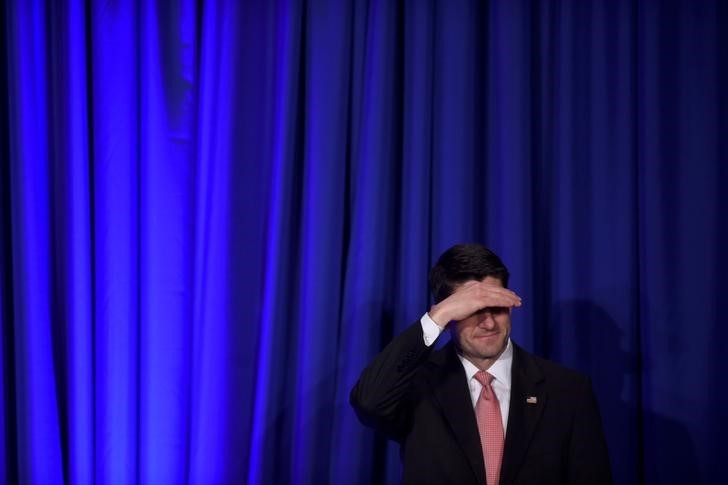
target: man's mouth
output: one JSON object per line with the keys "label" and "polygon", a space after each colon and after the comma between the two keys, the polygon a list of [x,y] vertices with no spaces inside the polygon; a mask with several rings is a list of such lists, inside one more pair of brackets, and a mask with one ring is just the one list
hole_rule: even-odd
{"label": "man's mouth", "polygon": [[483,339],[487,339],[496,337],[500,334],[497,332],[492,332],[490,333],[477,335],[475,338]]}

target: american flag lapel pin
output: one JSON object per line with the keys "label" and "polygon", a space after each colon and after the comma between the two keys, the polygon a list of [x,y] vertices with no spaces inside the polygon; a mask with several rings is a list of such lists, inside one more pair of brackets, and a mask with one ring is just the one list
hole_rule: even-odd
{"label": "american flag lapel pin", "polygon": [[538,400],[536,396],[527,396],[526,399],[526,403],[529,404],[537,404]]}

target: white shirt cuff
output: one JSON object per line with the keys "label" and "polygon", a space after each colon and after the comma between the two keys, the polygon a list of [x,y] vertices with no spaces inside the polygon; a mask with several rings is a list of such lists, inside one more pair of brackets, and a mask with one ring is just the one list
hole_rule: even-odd
{"label": "white shirt cuff", "polygon": [[420,321],[422,327],[423,333],[424,342],[427,347],[431,346],[443,331],[445,327],[441,327],[434,322],[430,317],[428,313],[425,313],[422,317]]}

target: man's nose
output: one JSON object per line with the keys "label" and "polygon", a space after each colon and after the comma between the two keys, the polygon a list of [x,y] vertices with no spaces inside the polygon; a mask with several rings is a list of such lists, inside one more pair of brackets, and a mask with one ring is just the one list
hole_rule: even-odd
{"label": "man's nose", "polygon": [[481,313],[481,318],[478,323],[480,327],[487,329],[493,329],[495,326],[495,320],[491,312],[486,310]]}

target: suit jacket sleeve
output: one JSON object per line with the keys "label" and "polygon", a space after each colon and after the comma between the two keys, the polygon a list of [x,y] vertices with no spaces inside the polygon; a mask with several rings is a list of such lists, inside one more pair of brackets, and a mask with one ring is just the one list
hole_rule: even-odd
{"label": "suit jacket sleeve", "polygon": [[580,401],[576,410],[572,435],[569,445],[568,476],[568,483],[573,484],[589,483],[594,484],[612,484],[610,463],[596,398],[593,392],[590,380],[584,379],[584,387],[579,394]]}
{"label": "suit jacket sleeve", "polygon": [[350,394],[350,402],[362,423],[377,430],[392,439],[400,441],[405,437],[409,424],[409,396],[413,380],[420,366],[426,361],[434,346],[425,346],[421,324],[417,321],[389,343],[363,371]]}

